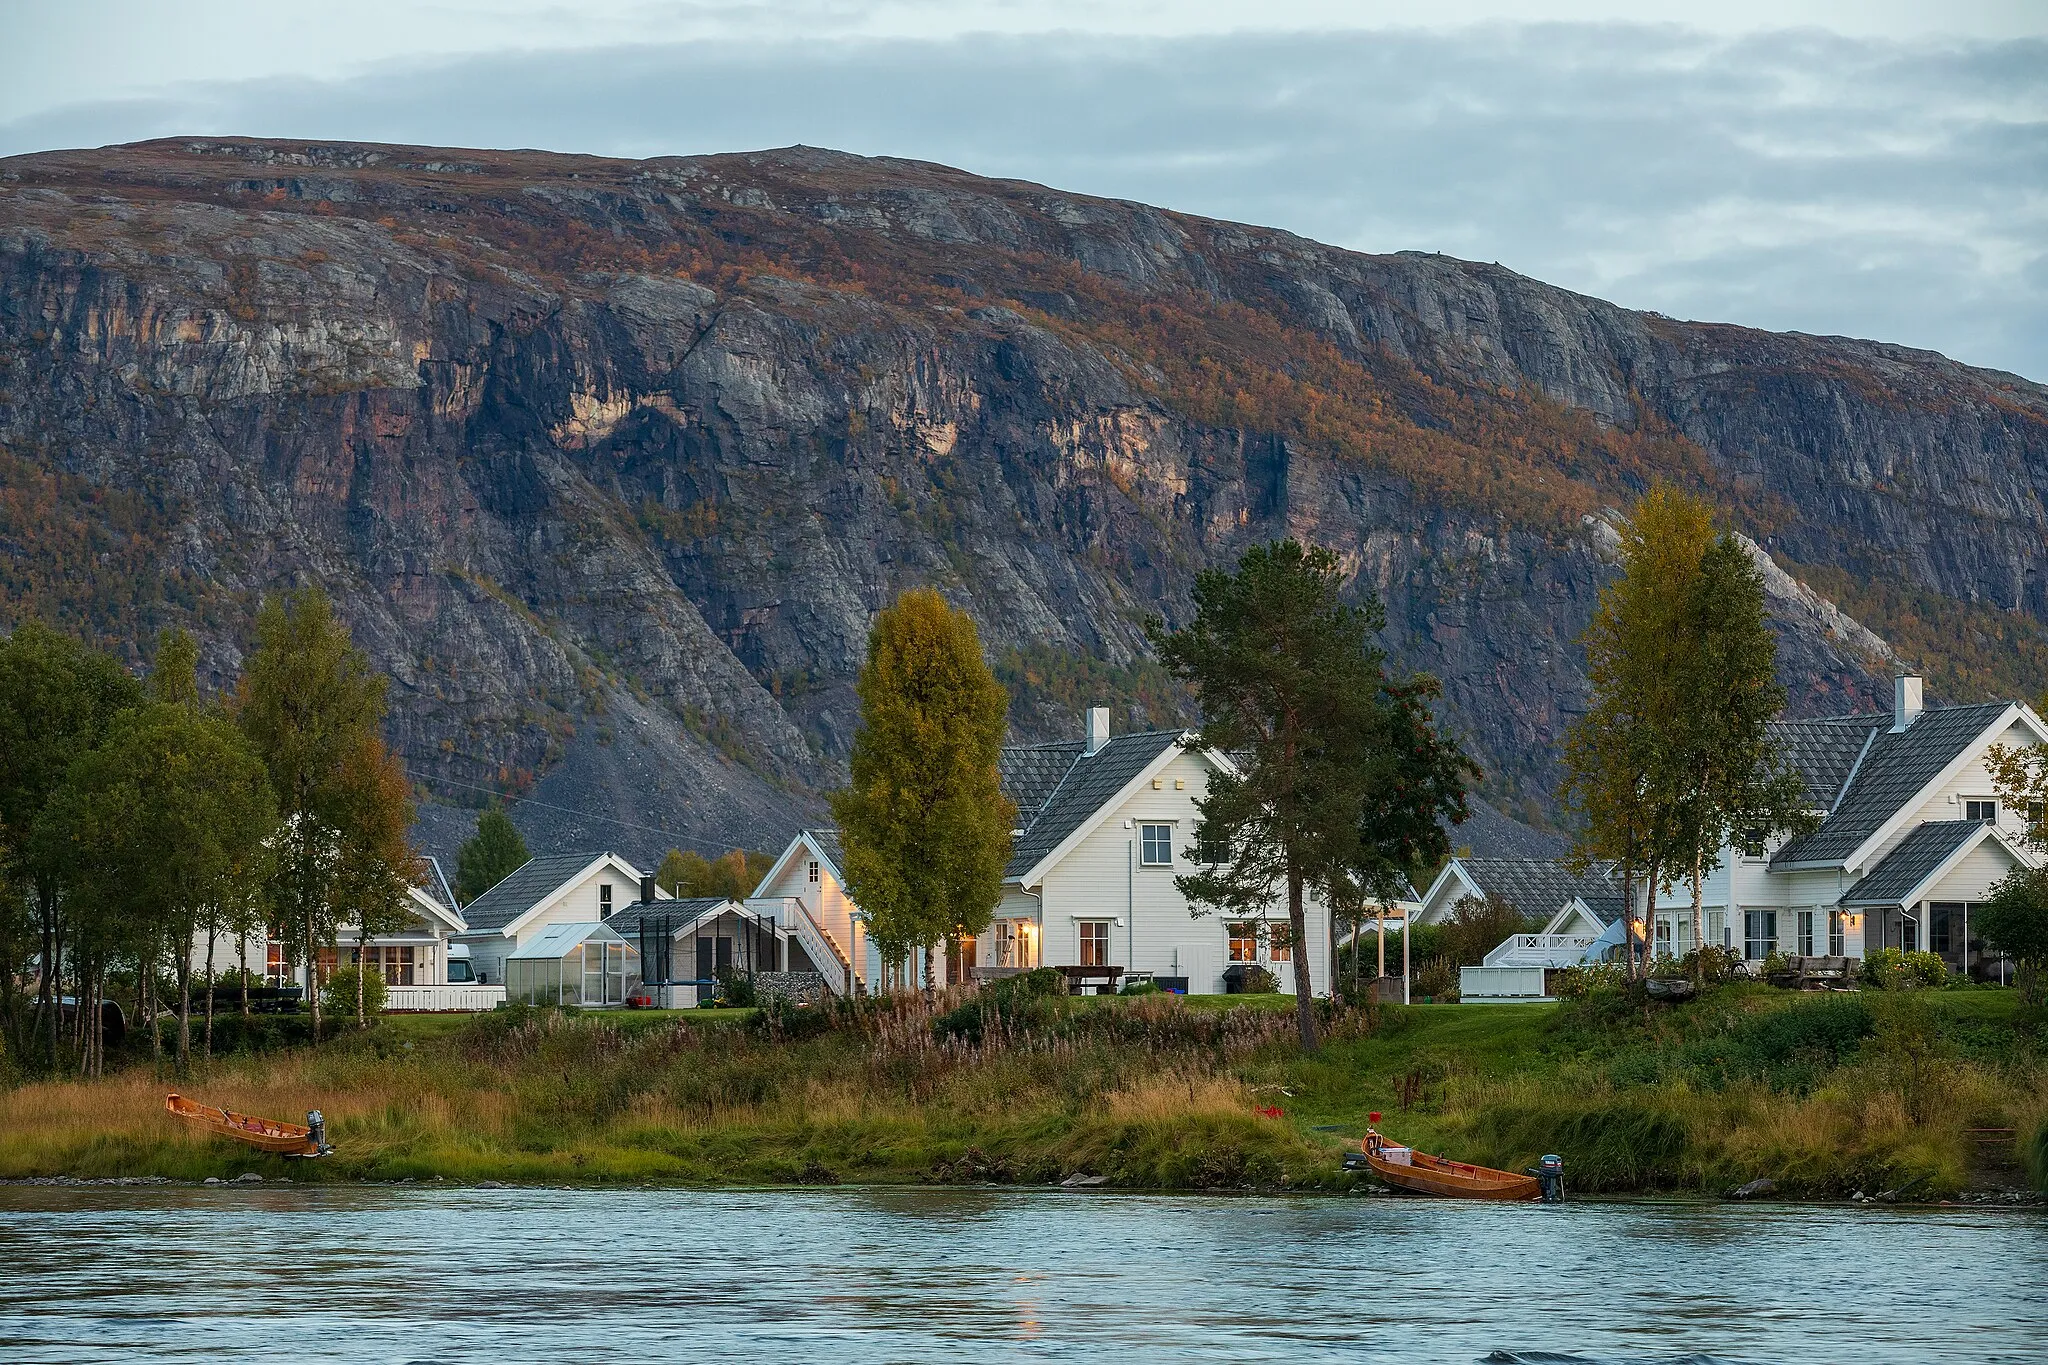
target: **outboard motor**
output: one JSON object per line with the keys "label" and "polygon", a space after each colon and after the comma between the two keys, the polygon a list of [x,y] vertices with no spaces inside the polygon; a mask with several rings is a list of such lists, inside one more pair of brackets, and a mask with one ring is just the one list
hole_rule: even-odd
{"label": "outboard motor", "polygon": [[1538,1166],[1533,1172],[1537,1177],[1541,1192],[1541,1201],[1547,1203],[1564,1203],[1563,1161],[1559,1155],[1547,1154],[1541,1158]]}
{"label": "outboard motor", "polygon": [[310,1140],[322,1156],[331,1150],[325,1140],[324,1115],[319,1109],[307,1113],[307,1125],[310,1131],[309,1136]]}

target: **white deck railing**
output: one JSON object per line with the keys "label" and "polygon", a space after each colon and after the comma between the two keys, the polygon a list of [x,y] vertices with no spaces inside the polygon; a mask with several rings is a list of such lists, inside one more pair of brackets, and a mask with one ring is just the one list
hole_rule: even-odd
{"label": "white deck railing", "polygon": [[1553,934],[1532,933],[1512,935],[1485,956],[1484,966],[1520,966],[1561,967],[1573,965],[1581,961],[1586,950],[1594,944],[1596,936],[1588,934]]}
{"label": "white deck railing", "polygon": [[478,1012],[491,1010],[506,1000],[505,985],[471,984],[392,986],[386,988],[386,1012]]}

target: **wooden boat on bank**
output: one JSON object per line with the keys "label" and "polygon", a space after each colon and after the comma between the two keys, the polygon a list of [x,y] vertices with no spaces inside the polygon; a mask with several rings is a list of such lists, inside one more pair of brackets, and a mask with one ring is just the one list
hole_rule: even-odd
{"label": "wooden boat on bank", "polygon": [[1543,1197],[1539,1178],[1440,1158],[1389,1142],[1373,1128],[1368,1129],[1359,1154],[1364,1164],[1389,1185],[1417,1193],[1453,1198],[1495,1201],[1532,1201]]}
{"label": "wooden boat on bank", "polygon": [[233,1139],[270,1153],[291,1156],[316,1157],[330,1154],[332,1150],[324,1141],[324,1120],[318,1110],[309,1114],[309,1126],[265,1119],[199,1103],[172,1092],[166,1099],[166,1109],[175,1116],[199,1124],[215,1134]]}

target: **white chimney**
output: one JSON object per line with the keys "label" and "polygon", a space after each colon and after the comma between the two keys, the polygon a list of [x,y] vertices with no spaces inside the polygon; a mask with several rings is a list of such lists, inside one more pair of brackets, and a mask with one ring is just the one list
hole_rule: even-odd
{"label": "white chimney", "polygon": [[1086,714],[1086,739],[1085,756],[1093,756],[1108,744],[1110,736],[1110,710],[1107,706],[1090,707]]}
{"label": "white chimney", "polygon": [[1892,732],[1897,733],[1906,730],[1923,710],[1922,689],[1923,680],[1919,675],[1903,674],[1895,677],[1895,714]]}

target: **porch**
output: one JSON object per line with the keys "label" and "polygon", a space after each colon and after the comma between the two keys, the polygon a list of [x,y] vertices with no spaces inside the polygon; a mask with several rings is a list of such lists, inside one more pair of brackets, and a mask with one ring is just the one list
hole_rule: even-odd
{"label": "porch", "polygon": [[1486,954],[1481,965],[1488,968],[1509,967],[1559,968],[1579,964],[1598,940],[1598,934],[1576,932],[1572,933],[1527,933],[1512,935]]}

